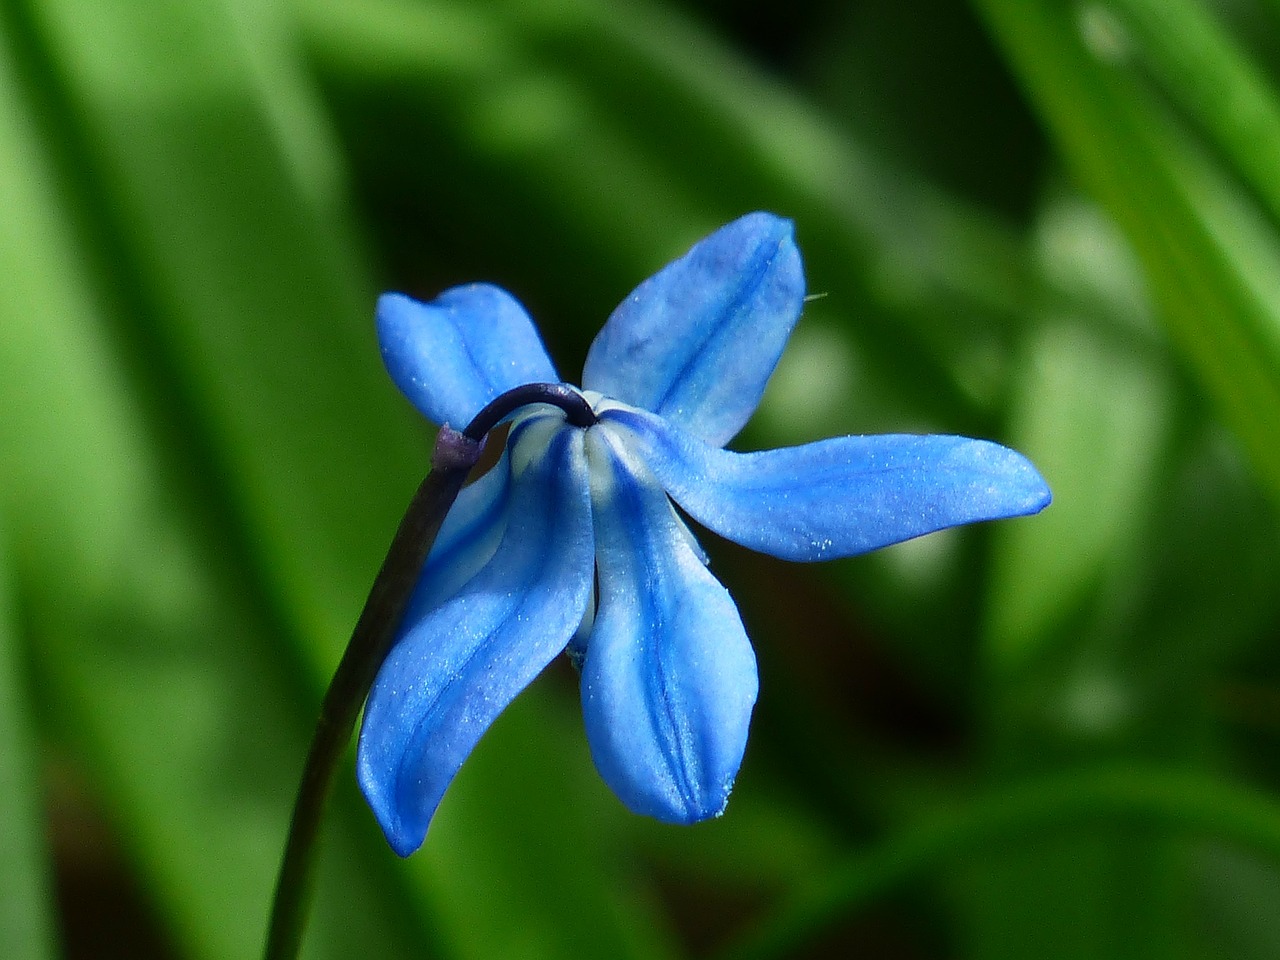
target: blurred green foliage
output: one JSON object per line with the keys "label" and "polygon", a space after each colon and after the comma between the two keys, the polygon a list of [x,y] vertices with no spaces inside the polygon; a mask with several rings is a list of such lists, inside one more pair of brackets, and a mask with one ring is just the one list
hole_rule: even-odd
{"label": "blurred green foliage", "polygon": [[986,435],[1024,450],[1043,468],[1057,500],[1041,517],[943,534],[826,567],[791,567],[712,542],[713,561],[740,604],[761,658],[762,691],[747,759],[726,817],[692,829],[629,816],[595,777],[580,728],[572,670],[557,664],[497,723],[451,789],[422,852],[397,861],[345,776],[331,812],[307,957],[573,958],[808,957],[1250,960],[1280,956],[1280,172],[1280,6],[1272,0],[884,0],[729,3],[725,0],[0,0],[0,874],[0,955],[18,960],[56,957],[248,958],[258,953],[293,790],[318,700],[401,511],[425,468],[431,437],[381,373],[369,314],[379,289],[427,295],[471,279],[501,282],[531,307],[563,372],[576,371],[597,326],[629,288],[704,233],[752,208],[793,216],[815,298],[742,444],[768,447],[838,433],[905,429]]}

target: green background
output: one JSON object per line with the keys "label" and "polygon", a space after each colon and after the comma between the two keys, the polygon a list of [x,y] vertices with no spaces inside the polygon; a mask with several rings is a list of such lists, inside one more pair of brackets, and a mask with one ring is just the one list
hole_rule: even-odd
{"label": "green background", "polygon": [[867,557],[795,567],[705,537],[715,570],[737,597],[761,663],[761,695],[746,761],[725,818],[687,829],[630,816],[595,776],[582,733],[573,671],[558,662],[497,722],[451,788],[422,852],[402,862],[387,849],[345,768],[328,822],[307,957],[577,958],[1259,958],[1280,957],[1280,46],[1278,0],[796,0],[783,4],[718,0],[0,0],[0,956],[243,959],[258,954],[292,795],[319,699],[399,516],[425,469],[432,435],[381,372],[370,314],[380,289],[427,296],[472,279],[502,283],[528,304],[569,381],[603,319],[631,287],[713,228],[753,208],[793,217],[814,294],[757,417],[736,443],[747,450],[854,432],[955,432],[994,438],[1028,453],[1052,485],[1056,502],[1042,516],[935,535]]}

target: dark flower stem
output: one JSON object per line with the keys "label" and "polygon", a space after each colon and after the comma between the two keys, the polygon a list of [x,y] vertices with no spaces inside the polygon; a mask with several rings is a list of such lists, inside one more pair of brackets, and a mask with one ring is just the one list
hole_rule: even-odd
{"label": "dark flower stem", "polygon": [[564,412],[568,423],[583,428],[591,426],[598,420],[587,399],[575,389],[564,384],[548,383],[531,383],[513,389],[501,395],[489,404],[477,415],[463,432],[464,436],[478,442],[503,419],[523,406],[541,403],[557,406]]}
{"label": "dark flower stem", "polygon": [[530,403],[548,403],[562,408],[571,424],[587,428],[596,421],[589,403],[575,390],[560,384],[528,384],[506,392],[485,407],[461,433],[445,425],[437,437],[431,469],[416,492],[396,532],[348,644],[325,695],[303,771],[275,892],[264,960],[294,960],[298,956],[313,888],[316,841],[335,773],[377,673],[387,655],[424,562],[468,474],[479,460],[485,436],[509,414]]}
{"label": "dark flower stem", "polygon": [[480,443],[445,426],[439,433],[431,469],[416,492],[398,528],[348,644],[325,695],[304,768],[277,883],[265,954],[266,960],[290,960],[298,956],[313,884],[316,840],[337,767],[377,671],[386,656],[425,558],[481,449]]}

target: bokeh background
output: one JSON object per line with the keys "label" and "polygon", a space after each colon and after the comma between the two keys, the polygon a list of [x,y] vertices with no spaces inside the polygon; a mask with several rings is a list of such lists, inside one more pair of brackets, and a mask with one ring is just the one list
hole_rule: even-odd
{"label": "bokeh background", "polygon": [[381,372],[370,319],[375,294],[390,287],[427,297],[452,284],[485,279],[513,289],[535,315],[569,381],[601,321],[631,287],[713,228],[753,208],[794,217],[814,294],[758,416],[736,444],[748,450],[849,432],[948,431],[1000,439],[1034,458],[1057,496],[1042,516],[928,537],[869,557],[792,567],[705,537],[716,571],[736,595],[760,656],[762,688],[747,759],[725,818],[689,829],[630,816],[597,779],[584,742],[571,667],[557,663],[499,720],[452,787],[423,850],[405,862],[390,854],[345,770],[327,823],[318,901],[304,951],[309,958],[880,958],[1273,960],[1280,955],[1280,203],[1280,7],[1278,0],[752,0],[1,0],[0,22],[0,956],[244,959],[257,956],[293,792],[316,707],[397,520],[426,467],[432,435]]}

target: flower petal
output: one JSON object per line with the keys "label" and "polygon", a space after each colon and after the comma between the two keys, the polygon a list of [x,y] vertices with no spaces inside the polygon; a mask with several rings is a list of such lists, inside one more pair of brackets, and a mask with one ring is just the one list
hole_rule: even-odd
{"label": "flower petal", "polygon": [[512,481],[505,534],[490,562],[451,598],[409,627],[381,668],[366,707],[357,760],[359,782],[390,843],[404,857],[422,844],[431,818],[454,774],[496,716],[564,647],[581,620],[593,582],[591,516],[582,432],[546,417],[515,434],[511,449]]}
{"label": "flower petal", "polygon": [[797,447],[738,454],[712,447],[647,413],[614,408],[602,415],[602,421],[627,426],[666,491],[697,521],[722,536],[753,549],[789,560],[814,561],[858,554],[955,525],[1036,513],[1050,502],[1050,490],[1030,462],[1018,452],[987,441],[944,435],[891,435],[839,437]]}
{"label": "flower petal", "polygon": [[743,755],[758,685],[755,658],[733,601],[691,547],[683,525],[653,475],[627,452],[611,430],[596,428],[588,432],[587,449],[591,464],[600,600],[582,668],[581,690],[586,728],[593,759],[603,779],[632,811],[670,822],[691,823],[722,813]]}
{"label": "flower petal", "polygon": [[474,482],[463,488],[447,515],[424,565],[404,616],[404,624],[411,624],[451,597],[490,561],[507,527],[507,502],[511,487],[511,447],[521,433],[543,419],[551,423],[561,423],[563,415],[542,405],[519,412],[514,419],[505,445],[497,463]]}
{"label": "flower petal", "polygon": [[403,618],[405,629],[452,596],[489,562],[495,552],[505,531],[508,513],[507,506],[511,483],[510,451],[505,447],[498,463],[473,483],[464,487],[445,519],[425,563]]}
{"label": "flower petal", "polygon": [[802,309],[804,294],[803,269],[790,221],[765,213],[753,213],[736,220],[696,244],[689,252],[641,284],[613,313],[591,346],[583,373],[583,386],[652,412],[720,447],[736,435],[754,411]]}
{"label": "flower petal", "polygon": [[399,293],[382,294],[377,303],[377,331],[384,363],[396,385],[430,421],[462,429],[490,401],[509,389],[531,382],[560,382],[533,323],[520,303],[501,288],[487,284],[473,284],[450,289],[426,304]]}

